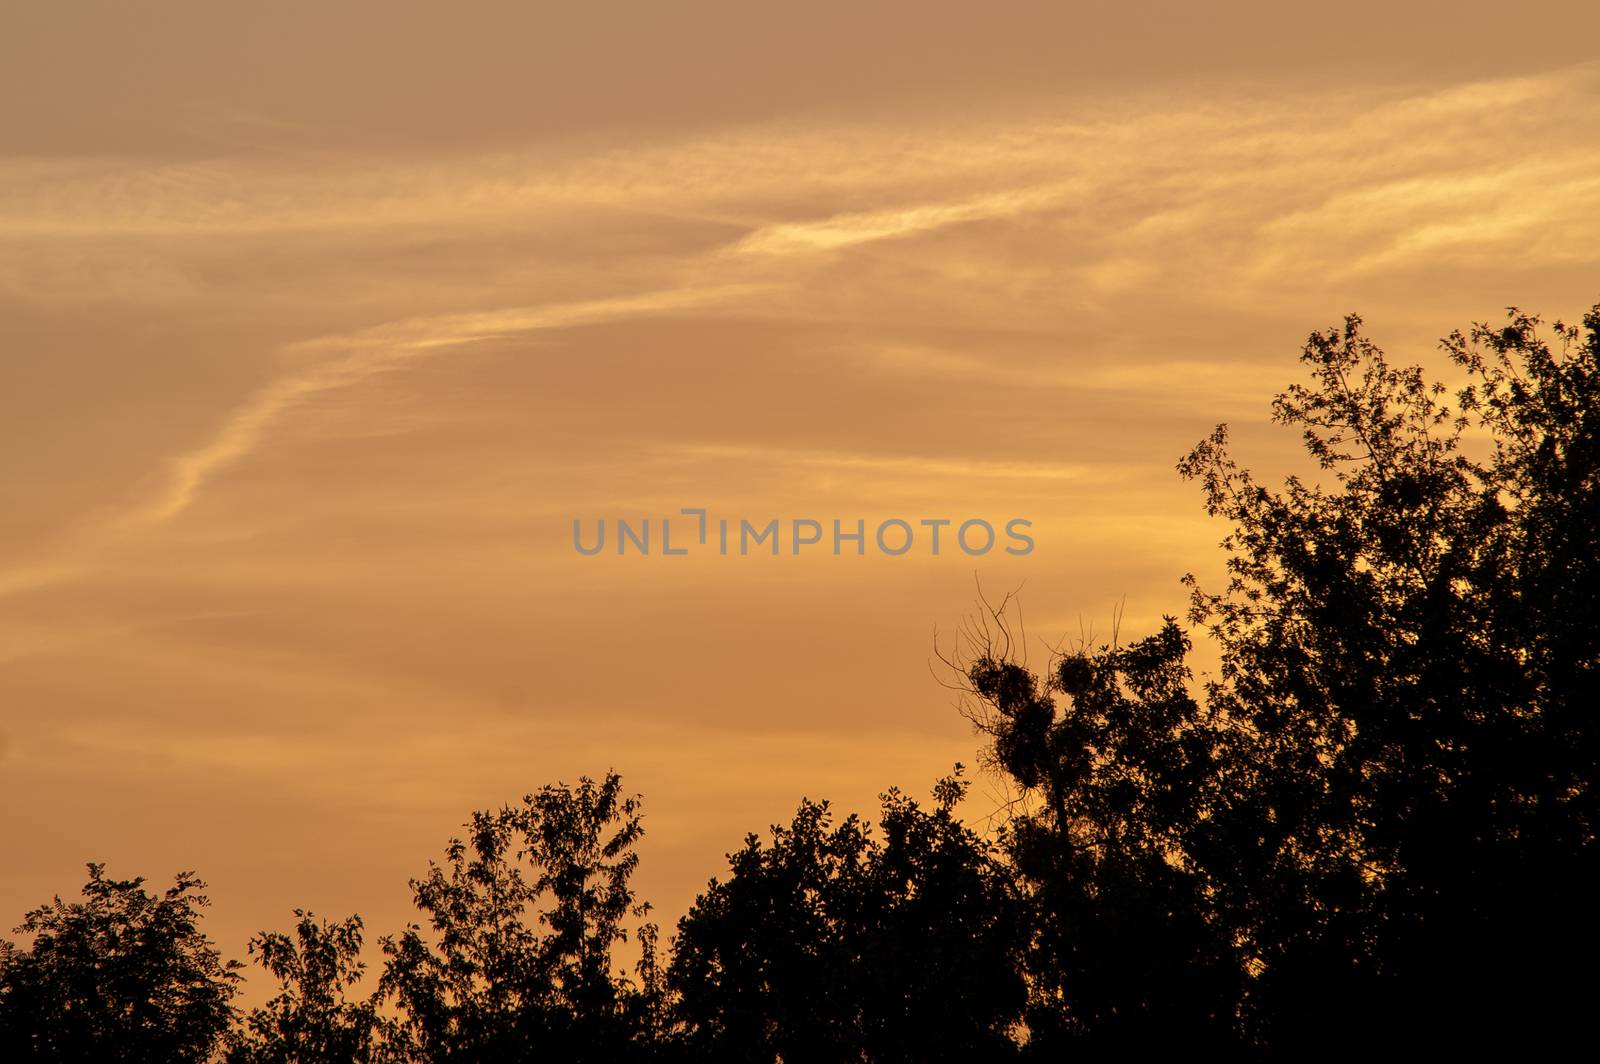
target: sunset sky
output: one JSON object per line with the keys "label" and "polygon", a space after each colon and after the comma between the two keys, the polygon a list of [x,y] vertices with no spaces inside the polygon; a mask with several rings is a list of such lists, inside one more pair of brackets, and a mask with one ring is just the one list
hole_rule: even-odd
{"label": "sunset sky", "polygon": [[[670,924],[746,832],[788,817],[802,794],[865,810],[892,783],[918,794],[978,744],[929,666],[978,593],[1018,589],[1036,662],[1064,640],[1136,635],[1186,606],[1183,572],[1218,583],[1222,534],[1173,465],[1220,420],[1230,423],[1241,462],[1271,474],[1294,460],[1297,438],[1267,421],[1307,334],[1356,310],[1391,356],[1432,361],[1438,337],[1516,305],[1573,321],[1600,296],[1600,13],[1596,5],[1179,3],[143,3],[3,0],[0,35],[0,934],[54,892],[75,893],[89,859],[160,883],[191,867],[212,885],[209,930],[230,955],[300,905],[332,917],[361,911],[374,938],[412,918],[407,885],[471,811],[614,766],[647,801],[640,889]],[[1030,518],[1036,547],[1028,557],[904,556],[579,556],[571,521],[659,518],[696,505],[734,519]],[[966,811],[978,821],[995,801],[981,778]]]}

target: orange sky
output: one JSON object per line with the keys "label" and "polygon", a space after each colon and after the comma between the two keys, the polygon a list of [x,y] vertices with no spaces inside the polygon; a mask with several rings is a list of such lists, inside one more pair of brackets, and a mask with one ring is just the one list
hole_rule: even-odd
{"label": "orange sky", "polygon": [[[1022,592],[1034,652],[1089,628],[1103,637],[1120,601],[1125,635],[1185,608],[1181,573],[1218,574],[1220,536],[1173,463],[1218,421],[1230,421],[1245,465],[1281,469],[1297,442],[1265,421],[1306,334],[1356,309],[1392,355],[1427,359],[1438,336],[1515,304],[1573,320],[1600,295],[1600,10],[1591,5],[1345,3],[1313,14],[1288,5],[855,3],[141,4],[0,2],[0,925],[81,880],[85,860],[159,881],[194,867],[212,884],[211,931],[230,953],[297,907],[364,914],[375,937],[410,917],[407,886],[470,810],[612,766],[648,798],[641,890],[671,922],[745,832],[789,815],[802,793],[863,809],[890,783],[919,792],[976,743],[929,671],[935,629],[951,631],[982,586]],[[1029,517],[1037,546],[1029,557],[580,557],[571,547],[572,518],[658,518],[690,505],[735,518]]]}

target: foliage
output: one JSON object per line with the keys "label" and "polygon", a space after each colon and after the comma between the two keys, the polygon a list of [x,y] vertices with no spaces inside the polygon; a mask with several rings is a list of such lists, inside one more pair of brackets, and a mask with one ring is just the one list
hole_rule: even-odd
{"label": "foliage", "polygon": [[[1032,935],[1025,965],[1030,978],[1029,1049],[1050,1056],[1065,1044],[1148,1048],[1170,1041],[1191,1045],[1230,1042],[1241,971],[1202,874],[1187,857],[1192,837],[1212,809],[1216,731],[1189,692],[1184,657],[1190,643],[1170,618],[1158,634],[1123,648],[1087,649],[1061,657],[1043,681],[988,640],[967,667],[968,682],[980,700],[968,715],[992,739],[991,762],[1030,799],[1013,805],[1002,838],[1012,866],[1025,886]],[[1005,622],[1003,606],[991,619]]]}
{"label": "foliage", "polygon": [[917,1061],[998,1059],[1014,1051],[1010,1030],[1020,1018],[1024,991],[1015,959],[1020,926],[1006,874],[983,841],[954,817],[953,809],[967,788],[954,776],[940,782],[932,812],[893,789],[882,796],[881,838],[853,815],[835,824],[827,802],[803,801],[790,826],[774,826],[770,845],[753,835],[730,857],[730,877],[712,883],[680,923],[670,975],[691,1059]]}
{"label": "foliage", "polygon": [[184,1064],[208,1060],[234,1016],[229,1003],[235,991],[237,961],[224,963],[198,925],[206,901],[203,882],[184,871],[159,898],[143,890],[143,879],[119,880],[106,878],[102,864],[90,864],[81,902],[66,903],[58,896],[52,903],[29,912],[16,932],[32,936],[31,947],[24,949],[6,943],[0,951],[0,1056],[8,1060],[52,1062],[101,1061],[110,1064]]}
{"label": "foliage", "polygon": [[374,1000],[351,1001],[346,994],[360,981],[365,966],[360,959],[363,923],[358,915],[335,924],[317,920],[311,912],[297,909],[293,938],[281,932],[262,932],[248,944],[253,959],[279,982],[280,992],[264,1006],[251,1011],[229,1048],[228,1064],[366,1064],[381,1059],[383,1024]]}
{"label": "foliage", "polygon": [[[1395,368],[1361,332],[1359,318],[1312,337],[1303,353],[1314,383],[1290,388],[1274,404],[1276,420],[1301,429],[1308,453],[1334,483],[1327,487],[1290,476],[1281,491],[1268,490],[1231,460],[1222,426],[1181,462],[1180,472],[1202,483],[1209,512],[1228,520],[1229,585],[1218,595],[1192,586],[1191,621],[1206,626],[1222,650],[1222,672],[1205,686],[1203,711],[1182,684],[1185,639],[1172,621],[1150,640],[1066,656],[1043,685],[1026,668],[983,645],[965,666],[996,765],[1039,805],[1012,818],[1011,848],[1047,931],[1058,917],[1064,933],[1029,966],[1064,1034],[1127,1043],[1133,1016],[1166,1017],[1184,1031],[1214,1031],[1231,1017],[1238,1037],[1271,1048],[1413,1036],[1520,1039],[1575,1023],[1583,1007],[1566,970],[1595,947],[1595,671],[1600,662],[1600,482],[1600,307],[1580,331],[1556,324],[1557,349],[1540,337],[1537,319],[1512,310],[1508,325],[1452,335],[1443,346],[1468,380],[1453,402],[1417,368]],[[1198,995],[1182,979],[1204,972]]]}
{"label": "foliage", "polygon": [[1265,977],[1249,1008],[1259,1025],[1300,1037],[1330,1025],[1333,1001],[1358,1002],[1371,1021],[1486,1030],[1500,1017],[1558,1022],[1573,1000],[1558,972],[1573,943],[1594,941],[1596,719],[1594,674],[1600,655],[1596,602],[1600,589],[1600,312],[1586,317],[1587,336],[1556,323],[1556,350],[1539,335],[1537,319],[1511,310],[1507,326],[1451,335],[1443,347],[1469,379],[1454,404],[1416,368],[1396,369],[1360,332],[1360,319],[1312,337],[1305,354],[1316,386],[1291,388],[1275,405],[1277,420],[1302,428],[1308,452],[1338,485],[1331,491],[1290,478],[1282,493],[1265,491],[1228,459],[1220,431],[1181,466],[1205,486],[1208,509],[1234,522],[1230,585],[1221,596],[1194,591],[1193,618],[1208,625],[1224,651],[1224,673],[1211,699],[1243,729],[1242,784],[1228,788],[1233,836],[1265,840],[1234,873],[1236,901]]}
{"label": "foliage", "polygon": [[638,798],[622,795],[620,777],[611,772],[598,784],[584,776],[577,787],[550,786],[524,797],[521,806],[474,814],[467,840],[453,839],[447,850],[447,868],[431,864],[427,877],[412,882],[417,907],[427,914],[434,941],[427,941],[418,925],[382,942],[387,962],[380,986],[403,1012],[396,1036],[400,1053],[421,1059],[489,1061],[530,1059],[538,1052],[569,1060],[616,1060],[640,1053],[655,1020],[653,929],[644,930],[643,987],[615,974],[613,948],[627,939],[626,919],[645,917],[649,905],[636,903],[629,880],[639,861],[633,848],[643,832]]}

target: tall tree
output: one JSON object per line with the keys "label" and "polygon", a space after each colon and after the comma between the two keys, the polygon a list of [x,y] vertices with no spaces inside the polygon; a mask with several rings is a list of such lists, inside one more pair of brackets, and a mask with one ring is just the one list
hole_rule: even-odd
{"label": "tall tree", "polygon": [[28,913],[16,932],[33,937],[28,949],[0,943],[0,1056],[7,1060],[50,1062],[104,1061],[110,1064],[198,1064],[211,1058],[234,1015],[230,1004],[238,979],[236,961],[225,962],[198,926],[205,905],[204,884],[191,873],[178,873],[174,885],[158,897],[143,890],[144,879],[120,880],[106,878],[102,864],[90,864],[81,902],[66,903],[60,898]]}
{"label": "tall tree", "polygon": [[1232,889],[1253,963],[1264,973],[1246,1006],[1254,1025],[1298,1040],[1337,1031],[1356,1037],[1402,1027],[1478,1040],[1504,1033],[1520,1039],[1581,1014],[1566,967],[1595,944],[1597,673],[1600,658],[1600,307],[1578,329],[1556,324],[1553,348],[1535,318],[1512,310],[1505,325],[1453,334],[1442,346],[1468,379],[1454,401],[1416,367],[1395,368],[1361,332],[1359,318],[1312,337],[1303,354],[1315,382],[1286,391],[1274,406],[1278,421],[1301,429],[1308,452],[1335,482],[1328,489],[1290,477],[1282,491],[1267,491],[1231,461],[1221,428],[1179,467],[1202,482],[1210,511],[1232,521],[1230,585],[1219,595],[1194,591],[1192,616],[1218,637],[1225,666],[1211,700],[1241,732],[1226,818],[1234,860],[1216,861]]}
{"label": "tall tree", "polygon": [[1600,306],[1576,329],[1556,323],[1552,344],[1535,318],[1512,310],[1505,325],[1451,335],[1443,345],[1466,380],[1454,397],[1415,367],[1396,368],[1362,332],[1359,318],[1311,337],[1302,356],[1313,378],[1278,397],[1275,420],[1298,429],[1328,485],[1293,476],[1271,491],[1232,461],[1222,426],[1182,461],[1179,472],[1202,483],[1209,512],[1228,520],[1229,585],[1217,594],[1192,586],[1191,617],[1218,640],[1223,666],[1198,700],[1187,690],[1184,635],[1172,621],[1149,640],[1066,655],[1042,681],[1000,645],[979,644],[963,666],[994,761],[1028,800],[1011,820],[1010,848],[1038,910],[1042,944],[1030,963],[1036,1034],[1125,1044],[1153,1031],[1236,1032],[1261,1047],[1351,1042],[1528,1040],[1579,1022],[1590,983],[1567,974],[1596,948],[1597,671],[1600,658]]}

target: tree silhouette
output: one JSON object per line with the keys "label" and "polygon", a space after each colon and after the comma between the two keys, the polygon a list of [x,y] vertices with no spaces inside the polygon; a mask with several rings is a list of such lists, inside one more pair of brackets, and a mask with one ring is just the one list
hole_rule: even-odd
{"label": "tree silhouette", "polygon": [[[966,647],[974,656],[963,667],[977,702],[967,706],[968,717],[992,740],[988,759],[1020,789],[1023,798],[1012,806],[1001,837],[1015,875],[1025,884],[1031,935],[1025,966],[1029,975],[1028,1048],[1035,1055],[1053,1057],[1065,1047],[1150,1049],[1165,1045],[1225,1045],[1232,1041],[1242,973],[1203,876],[1187,853],[1213,802],[1217,732],[1187,689],[1187,639],[1170,618],[1159,633],[1125,648],[1106,646],[1064,655],[1042,681],[1012,657],[1004,628],[970,629]],[[1006,603],[987,618],[1005,624]]]}
{"label": "tree silhouette", "polygon": [[1224,821],[1243,860],[1224,871],[1263,976],[1247,1004],[1253,1025],[1299,1040],[1333,1029],[1355,1039],[1382,1029],[1447,1030],[1467,1041],[1573,1023],[1582,1010],[1562,969],[1594,944],[1597,595],[1600,591],[1600,421],[1600,307],[1585,316],[1586,335],[1557,323],[1553,351],[1533,317],[1511,310],[1507,325],[1452,335],[1443,346],[1469,380],[1454,404],[1416,368],[1392,368],[1351,317],[1342,328],[1313,335],[1304,355],[1315,385],[1292,388],[1274,404],[1277,420],[1302,429],[1308,451],[1336,482],[1331,491],[1290,478],[1282,492],[1265,491],[1229,459],[1221,429],[1179,467],[1203,483],[1209,511],[1232,520],[1230,584],[1220,596],[1194,590],[1192,619],[1208,625],[1223,649],[1225,667],[1210,699],[1242,732]]}
{"label": "tree silhouette", "polygon": [[610,772],[599,785],[585,776],[576,787],[550,786],[524,797],[522,805],[473,815],[467,840],[453,839],[447,850],[447,868],[431,864],[427,877],[412,882],[417,907],[427,914],[432,943],[417,925],[382,943],[388,959],[380,986],[402,1011],[395,1049],[408,1057],[433,1061],[510,1061],[548,1054],[563,1060],[615,1060],[640,1055],[654,1027],[654,928],[643,929],[642,988],[615,973],[613,948],[627,939],[626,919],[645,917],[649,905],[636,903],[629,881],[639,859],[632,849],[643,832],[638,798],[622,795],[620,777]]}
{"label": "tree silhouette", "polygon": [[0,942],[0,1056],[7,1060],[51,1062],[105,1061],[114,1064],[195,1064],[210,1059],[234,1016],[230,1004],[237,980],[237,962],[224,962],[197,924],[206,904],[203,882],[184,871],[159,898],[143,890],[143,879],[119,880],[106,878],[102,864],[90,864],[82,902],[66,903],[60,898],[28,913],[16,932],[33,936],[30,949]]}
{"label": "tree silhouette", "polygon": [[1281,491],[1267,490],[1230,459],[1222,426],[1179,464],[1204,489],[1208,511],[1229,521],[1229,585],[1218,595],[1192,586],[1191,621],[1207,627],[1222,649],[1222,673],[1204,686],[1204,707],[1186,692],[1185,639],[1173,621],[1147,641],[1066,655],[1042,683],[1000,643],[976,642],[961,665],[995,764],[1035,803],[1013,815],[1007,837],[1015,866],[1037,907],[1043,947],[1030,958],[1035,1045],[1060,1037],[1129,1044],[1156,1030],[1237,1035],[1268,1049],[1387,1041],[1528,1041],[1581,1023],[1585,985],[1567,974],[1594,951],[1596,708],[1600,525],[1600,306],[1576,330],[1557,323],[1553,350],[1531,316],[1511,311],[1508,325],[1452,335],[1443,346],[1468,380],[1453,402],[1417,368],[1393,368],[1354,319],[1311,338],[1303,353],[1314,383],[1289,389],[1273,406],[1277,421],[1298,428],[1331,487],[1289,477]]}
{"label": "tree silhouette", "polygon": [[1007,876],[983,841],[952,814],[967,785],[953,776],[940,782],[931,813],[894,789],[882,796],[881,839],[853,814],[835,825],[827,802],[803,801],[790,826],[774,826],[769,846],[753,834],[731,855],[728,880],[714,880],[679,924],[670,977],[690,1059],[755,1061],[822,1060],[918,1061],[1000,1059],[1015,1052],[1010,1029],[1020,1020],[1024,993],[1018,962],[1021,931]]}
{"label": "tree silhouette", "polygon": [[297,921],[293,937],[280,932],[263,932],[252,939],[248,947],[255,961],[279,981],[280,992],[264,1006],[252,1010],[229,1046],[227,1064],[365,1064],[382,1059],[384,1027],[374,999],[351,1001],[346,994],[360,981],[365,966],[360,960],[363,923],[358,915],[335,924],[319,921],[309,911],[295,910]]}

